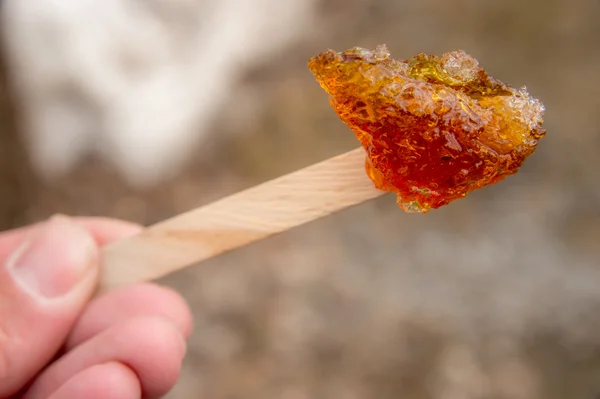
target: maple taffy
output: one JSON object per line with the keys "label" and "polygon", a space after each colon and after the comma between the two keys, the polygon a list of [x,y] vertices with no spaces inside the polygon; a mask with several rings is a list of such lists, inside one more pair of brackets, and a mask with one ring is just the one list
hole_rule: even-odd
{"label": "maple taffy", "polygon": [[377,188],[396,193],[398,204],[407,212],[427,212],[463,197],[473,190],[495,183],[516,172],[528,156],[533,153],[546,131],[542,128],[544,105],[528,93],[525,87],[517,90],[489,76],[474,58],[462,51],[449,52],[440,56],[421,54],[404,61],[393,60],[385,46],[378,46],[374,51],[357,47],[343,52],[327,51],[309,59],[309,68],[325,91],[330,95],[330,103],[337,114],[353,131],[366,152],[366,171]]}

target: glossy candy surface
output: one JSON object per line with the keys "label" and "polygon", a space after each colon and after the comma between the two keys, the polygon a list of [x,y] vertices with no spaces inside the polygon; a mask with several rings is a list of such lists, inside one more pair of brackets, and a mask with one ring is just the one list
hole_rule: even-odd
{"label": "glossy candy surface", "polygon": [[309,68],[330,96],[330,103],[340,118],[352,129],[367,153],[366,168],[368,174],[378,188],[397,193],[399,205],[407,212],[426,212],[463,197],[471,191],[499,181],[517,171],[527,157],[535,151],[539,139],[546,134],[542,127],[544,107],[540,101],[530,96],[525,88],[517,90],[489,76],[474,58],[462,51],[449,52],[440,56],[421,54],[404,61],[393,60],[385,46],[379,46],[373,51],[357,48],[340,53],[330,50],[310,59]]}

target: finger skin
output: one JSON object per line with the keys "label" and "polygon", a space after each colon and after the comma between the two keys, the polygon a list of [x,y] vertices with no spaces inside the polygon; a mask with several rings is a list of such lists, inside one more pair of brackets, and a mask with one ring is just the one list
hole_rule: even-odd
{"label": "finger skin", "polygon": [[[18,390],[49,361],[63,344],[86,302],[91,295],[97,279],[97,271],[90,273],[68,296],[50,301],[35,299],[14,281],[7,268],[8,259],[12,253],[21,243],[26,234],[31,233],[33,225],[15,231],[0,233],[0,397],[6,397]],[[139,227],[126,223],[107,219],[81,218],[75,223],[82,232],[78,236],[87,234],[87,240],[94,248],[94,242],[101,244],[139,232]],[[70,261],[70,254],[56,252],[56,259],[48,259],[48,268]],[[76,247],[81,248],[80,240]],[[97,264],[97,259],[91,263]],[[65,279],[70,276],[64,274]]]}
{"label": "finger skin", "polygon": [[[141,231],[142,227],[136,224],[124,221],[114,219],[94,217],[75,217],[74,220],[87,230],[95,239],[99,246],[103,246],[112,242],[135,235]],[[21,242],[26,235],[43,222],[24,227],[4,232],[0,232],[0,259],[6,258]]]}
{"label": "finger skin", "polygon": [[147,398],[158,398],[167,393],[174,385],[178,378],[186,348],[185,342],[177,326],[167,319],[160,317],[140,317],[111,327],[73,349],[48,367],[36,380],[23,399],[45,399],[49,393],[54,392],[75,375],[90,367],[109,362],[118,362],[128,365],[137,375],[142,387],[142,397]]}
{"label": "finger skin", "polygon": [[[54,297],[45,297],[41,290],[19,283],[13,268],[18,258],[0,259],[0,397],[6,397],[17,391],[45,366],[61,347],[93,291],[96,285],[98,274],[98,249],[93,239],[87,231],[80,226],[65,219],[53,220],[51,238],[46,247],[44,255],[35,262],[50,270],[58,270],[52,278],[54,286],[63,287],[68,291]],[[36,248],[33,243],[31,249]]]}
{"label": "finger skin", "polygon": [[118,362],[110,362],[104,364],[93,366],[75,375],[60,387],[47,399],[74,399],[78,398],[93,399],[137,399],[141,398],[141,389],[139,381],[135,373],[130,368],[123,364]]}
{"label": "finger skin", "polygon": [[178,327],[184,338],[188,338],[192,329],[192,317],[188,305],[180,295],[171,289],[148,283],[144,283],[118,289],[110,292],[92,301],[81,316],[67,340],[66,349],[69,350],[114,325],[142,316],[161,316],[169,319]]}

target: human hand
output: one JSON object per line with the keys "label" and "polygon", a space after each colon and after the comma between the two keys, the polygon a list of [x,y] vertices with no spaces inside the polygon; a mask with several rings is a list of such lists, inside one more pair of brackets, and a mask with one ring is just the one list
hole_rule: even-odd
{"label": "human hand", "polygon": [[170,390],[177,380],[186,349],[185,340],[191,332],[191,314],[183,299],[176,293],[152,284],[140,284],[116,290],[89,301],[99,279],[99,247],[110,242],[134,234],[139,230],[137,226],[113,220],[93,218],[69,218],[57,216],[41,224],[0,234],[0,399],[71,399],[75,398],[98,399],[121,399],[158,398]]}

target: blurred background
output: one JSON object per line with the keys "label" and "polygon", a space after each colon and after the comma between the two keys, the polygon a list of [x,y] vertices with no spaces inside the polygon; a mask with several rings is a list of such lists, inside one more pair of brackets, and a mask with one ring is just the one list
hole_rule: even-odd
{"label": "blurred background", "polygon": [[42,2],[7,0],[0,2],[0,229],[7,229],[36,221],[57,213],[109,216],[149,224],[358,146],[356,140],[329,107],[328,100],[306,67],[306,59],[324,50],[387,44],[394,58],[406,59],[420,52],[441,53],[461,48],[472,55],[495,77],[517,87],[524,85],[546,105],[546,137],[518,174],[425,216],[404,214],[390,195],[190,268],[160,281],[180,291],[191,304],[197,320],[182,378],[169,398],[390,399],[600,399],[600,83],[600,2],[593,0],[453,0],[145,0],[50,0]]}

